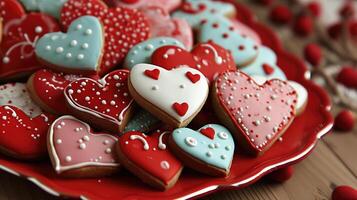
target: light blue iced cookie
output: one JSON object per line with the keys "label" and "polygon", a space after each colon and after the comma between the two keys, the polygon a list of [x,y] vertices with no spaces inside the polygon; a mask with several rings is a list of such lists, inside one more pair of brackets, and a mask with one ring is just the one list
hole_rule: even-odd
{"label": "light blue iced cookie", "polygon": [[254,62],[243,68],[241,70],[245,73],[251,76],[256,75],[266,77],[267,79],[271,79],[275,78],[283,80],[287,80],[286,76],[282,70],[276,65],[277,61],[277,57],[275,53],[269,48],[261,45],[260,50],[258,56]]}
{"label": "light blue iced cookie", "polygon": [[63,5],[67,0],[20,0],[20,1],[24,6],[27,11],[39,11],[50,15],[58,19],[60,18],[60,12]]}
{"label": "light blue iced cookie", "polygon": [[155,126],[161,121],[155,117],[145,110],[141,109],[142,110],[137,111],[129,122],[126,126],[124,132],[124,133],[130,131],[138,131],[144,133],[146,133],[147,132],[156,127]]}
{"label": "light blue iced cookie", "polygon": [[238,67],[242,67],[252,62],[257,56],[259,52],[259,45],[252,39],[246,36],[239,33],[239,30],[235,29],[231,21],[223,17],[218,17],[210,21],[208,21],[200,26],[198,38],[199,42],[203,42],[212,41],[230,51],[234,58],[235,62]]}
{"label": "light blue iced cookie", "polygon": [[138,44],[133,47],[128,53],[125,59],[124,64],[124,68],[130,69],[129,70],[137,64],[144,63],[150,64],[151,62],[151,56],[155,50],[163,46],[172,45],[180,47],[185,49],[184,45],[179,41],[176,39],[169,37],[155,37],[157,38],[152,38]]}
{"label": "light blue iced cookie", "polygon": [[69,28],[67,33],[58,32],[52,33],[48,33],[38,40],[35,49],[37,57],[50,65],[66,69],[66,72],[77,71],[97,71],[104,43],[102,26],[100,22],[96,17],[90,16],[84,16],[73,21]]}
{"label": "light blue iced cookie", "polygon": [[181,7],[181,9],[173,13],[173,17],[184,19],[190,24],[193,29],[197,29],[202,22],[210,20],[220,16],[226,16],[233,15],[235,12],[235,8],[232,4],[214,1],[208,0],[186,0]]}
{"label": "light blue iced cookie", "polygon": [[172,139],[179,148],[183,151],[196,159],[209,165],[223,170],[229,172],[231,164],[233,157],[235,145],[231,133],[224,127],[220,125],[214,124],[210,124],[204,126],[197,131],[187,128],[180,128],[173,131],[172,135]]}

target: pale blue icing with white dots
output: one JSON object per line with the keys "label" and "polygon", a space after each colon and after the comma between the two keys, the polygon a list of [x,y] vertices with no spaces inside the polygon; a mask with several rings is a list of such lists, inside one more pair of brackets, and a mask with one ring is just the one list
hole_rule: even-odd
{"label": "pale blue icing with white dots", "polygon": [[[254,62],[243,68],[241,70],[245,73],[251,76],[256,75],[266,77],[267,79],[271,79],[276,78],[276,79],[287,80],[286,76],[282,70],[277,66],[277,57],[275,53],[269,48],[265,46],[261,46],[258,56]],[[263,67],[264,64],[268,64],[273,70],[273,73],[269,74],[266,74]]]}
{"label": "pale blue icing with white dots", "polygon": [[[183,5],[181,9],[173,13],[173,17],[184,19],[189,23],[192,28],[197,29],[201,23],[203,21],[213,19],[219,16],[226,16],[235,13],[235,8],[232,4],[228,3],[214,1],[208,0],[186,0],[184,5]],[[190,6],[191,11],[198,11],[196,12],[188,12],[185,8],[185,6]],[[205,9],[200,9],[200,5],[202,7],[203,4],[205,7]]]}
{"label": "pale blue icing with white dots", "polygon": [[150,64],[151,62],[151,56],[154,52],[157,49],[163,46],[174,45],[185,49],[185,46],[178,40],[174,38],[168,37],[155,37],[157,38],[152,38],[138,44],[133,47],[128,53],[125,59],[124,64],[124,68],[126,68],[130,70],[137,64],[144,63]]}
{"label": "pale blue icing with white dots", "polygon": [[234,29],[233,23],[229,20],[223,17],[218,17],[214,19],[205,23],[200,26],[198,38],[199,42],[203,42],[212,41],[230,51],[231,52],[236,64],[240,67],[248,64],[253,61],[257,56],[259,52],[259,46],[256,41],[246,36],[239,33],[239,30]]}
{"label": "pale blue icing with white dots", "polygon": [[100,21],[96,17],[90,16],[84,16],[75,20],[70,26],[67,33],[57,32],[47,34],[38,40],[35,48],[36,56],[53,65],[75,70],[97,71],[99,61],[104,43],[103,38],[103,30]]}
{"label": "pale blue icing with white dots", "polygon": [[[186,153],[203,162],[213,166],[221,169],[228,170],[230,167],[234,152],[235,145],[231,133],[224,127],[220,125],[216,124],[207,124],[197,131],[187,128],[183,128],[175,129],[172,134],[173,141],[175,142],[178,147]],[[206,136],[200,133],[200,130],[208,127],[213,128],[215,132],[215,135],[213,140]]]}
{"label": "pale blue icing with white dots", "polygon": [[20,0],[20,1],[24,6],[27,11],[39,11],[50,15],[58,19],[60,18],[60,12],[63,5],[67,0]]}
{"label": "pale blue icing with white dots", "polygon": [[130,131],[137,131],[145,133],[146,132],[150,131],[154,126],[160,122],[158,119],[148,112],[146,110],[140,109],[140,110],[136,112],[130,121],[129,121],[124,130],[124,133]]}

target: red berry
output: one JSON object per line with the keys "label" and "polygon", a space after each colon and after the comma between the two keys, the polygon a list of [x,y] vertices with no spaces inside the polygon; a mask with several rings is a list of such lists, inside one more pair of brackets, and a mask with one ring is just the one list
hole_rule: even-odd
{"label": "red berry", "polygon": [[355,118],[354,113],[348,110],[342,110],[336,117],[335,119],[334,128],[338,130],[347,132],[353,130],[353,129],[355,125]]}
{"label": "red berry", "polygon": [[311,43],[307,45],[306,45],[304,49],[304,56],[307,61],[313,66],[317,66],[321,63],[322,57],[322,53],[320,48],[317,44]]}
{"label": "red berry", "polygon": [[271,5],[272,4],[274,0],[255,0],[262,5],[267,6]]}
{"label": "red berry", "polygon": [[311,16],[306,15],[302,15],[296,18],[293,28],[296,34],[300,35],[301,36],[307,36],[311,34],[313,30],[313,21],[311,17]]}
{"label": "red berry", "polygon": [[307,8],[314,17],[319,17],[321,13],[321,7],[320,3],[319,3],[315,1],[314,1],[312,2],[311,2],[307,4]]}
{"label": "red berry", "polygon": [[327,33],[328,31],[328,35],[333,39],[335,39],[339,38],[340,34],[341,35],[342,28],[342,24],[341,23],[337,23],[335,24],[334,24],[329,27],[328,28]]}
{"label": "red berry", "polygon": [[270,15],[270,19],[274,22],[280,24],[285,24],[289,23],[292,19],[292,13],[288,7],[284,5],[277,5],[271,10]]}
{"label": "red berry", "polygon": [[271,180],[282,183],[290,179],[292,176],[294,172],[294,170],[292,166],[288,166],[281,169],[279,169],[270,173],[267,177]]}
{"label": "red berry", "polygon": [[347,87],[352,88],[357,88],[357,68],[353,68],[352,66],[344,66],[342,68],[337,76],[337,81]]}
{"label": "red berry", "polygon": [[346,17],[344,18],[351,17],[355,14],[355,11],[352,3],[350,2],[346,2],[348,3],[344,3],[346,4],[341,8],[339,13],[341,17]]}
{"label": "red berry", "polygon": [[343,185],[344,186],[339,186],[335,188],[332,194],[332,200],[356,200],[357,198],[357,190],[349,186]]}

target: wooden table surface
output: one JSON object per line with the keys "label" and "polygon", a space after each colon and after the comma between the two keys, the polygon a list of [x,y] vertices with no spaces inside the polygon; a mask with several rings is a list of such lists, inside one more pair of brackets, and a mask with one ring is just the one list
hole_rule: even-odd
{"label": "wooden table surface", "polygon": [[[311,200],[330,199],[334,187],[340,185],[349,185],[357,188],[357,127],[355,130],[349,133],[341,133],[334,130],[323,138],[318,144],[313,153],[307,158],[294,166],[295,172],[293,177],[288,181],[282,184],[273,183],[266,180],[262,180],[247,188],[234,191],[222,191],[206,197],[204,199],[238,199],[251,200],[272,199]],[[45,199],[53,199],[55,198],[28,182],[5,172],[0,172],[0,199],[7,199],[11,200],[24,199],[34,199],[38,200]],[[303,47],[308,41],[294,37],[289,29],[285,28],[277,28],[278,32],[286,47],[290,51],[300,55]],[[267,10],[262,7],[252,4],[252,0],[240,0],[248,4],[254,11],[259,19],[265,23],[269,23],[267,20]],[[334,106],[332,112],[335,113],[341,109],[337,106]]]}

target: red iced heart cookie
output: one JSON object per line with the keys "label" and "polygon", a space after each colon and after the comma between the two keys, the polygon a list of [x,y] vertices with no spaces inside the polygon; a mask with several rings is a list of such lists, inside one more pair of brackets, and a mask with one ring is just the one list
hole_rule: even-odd
{"label": "red iced heart cookie", "polygon": [[113,131],[114,132],[123,131],[128,120],[130,118],[132,105],[133,100],[128,91],[128,81],[129,71],[125,70],[117,70],[108,74],[102,79],[97,81],[90,78],[81,78],[71,83],[66,87],[64,92],[68,107],[72,112],[75,115],[80,119],[82,119],[105,130]]}
{"label": "red iced heart cookie", "polygon": [[0,122],[0,151],[5,154],[13,157],[19,159],[35,159],[43,157],[47,154],[46,142],[47,130],[54,118],[52,115],[46,114],[41,114],[33,118],[31,118],[20,109],[14,106],[6,105],[0,107]]}
{"label": "red iced heart cookie", "polygon": [[28,79],[27,85],[31,94],[33,99],[44,109],[52,113],[60,114],[64,114],[69,113],[69,109],[65,106],[65,102],[64,91],[65,87],[73,81],[81,77],[77,75],[66,74],[60,73],[56,73],[49,70],[44,69],[36,72]]}
{"label": "red iced heart cookie", "polygon": [[262,153],[270,147],[284,132],[289,126],[295,117],[295,108],[297,101],[297,95],[295,90],[286,82],[276,79],[269,80],[263,85],[259,85],[255,82],[247,75],[239,71],[230,71],[220,74],[217,78],[214,85],[213,102],[214,108],[218,116],[225,125],[233,132],[236,137],[238,142],[250,152],[256,155]]}
{"label": "red iced heart cookie", "polygon": [[117,160],[116,154],[114,149],[117,138],[108,134],[100,133],[93,133],[89,125],[71,116],[62,116],[53,122],[48,131],[48,140],[47,145],[52,164],[58,174],[70,177],[95,177],[107,175],[117,171],[120,165]]}
{"label": "red iced heart cookie", "polygon": [[148,20],[150,29],[150,33],[151,37],[160,37],[165,36],[174,38],[180,41],[184,44],[187,49],[191,49],[193,44],[193,35],[191,27],[186,20],[178,18],[171,18],[168,12],[165,11],[162,7],[158,6],[147,6],[141,10]]}
{"label": "red iced heart cookie", "polygon": [[133,131],[124,134],[119,140],[117,148],[119,160],[123,165],[125,167],[140,178],[145,182],[159,189],[168,189],[174,185],[180,175],[182,169],[182,165],[168,149],[167,142],[168,136],[170,132],[163,132],[157,131],[153,134],[149,136],[139,132]]}
{"label": "red iced heart cookie", "polygon": [[152,56],[152,64],[168,69],[170,69],[182,66],[188,66],[196,69],[200,71],[207,77],[209,81],[213,81],[218,73],[228,70],[235,70],[236,68],[233,58],[229,52],[221,47],[211,42],[200,44],[193,49],[191,53],[179,47],[175,46],[165,46],[160,48],[156,50]]}
{"label": "red iced heart cookie", "polygon": [[101,0],[68,0],[64,5],[61,11],[61,24],[67,29],[71,22],[80,17],[86,15],[91,15],[100,19],[104,27],[105,35],[105,44],[102,61],[99,74],[104,74],[117,65],[123,60],[132,46],[145,40],[149,37],[149,28],[147,20],[141,12],[128,8],[117,7],[115,8],[108,8]]}
{"label": "red iced heart cookie", "polygon": [[59,27],[55,19],[47,15],[40,13],[36,13],[26,14],[21,6],[17,1],[9,0],[0,0],[0,18],[2,18],[2,41],[0,45],[0,79],[8,79],[21,77],[25,76],[42,67],[38,62],[34,53],[34,47],[38,39],[48,32],[54,32],[59,30]]}

